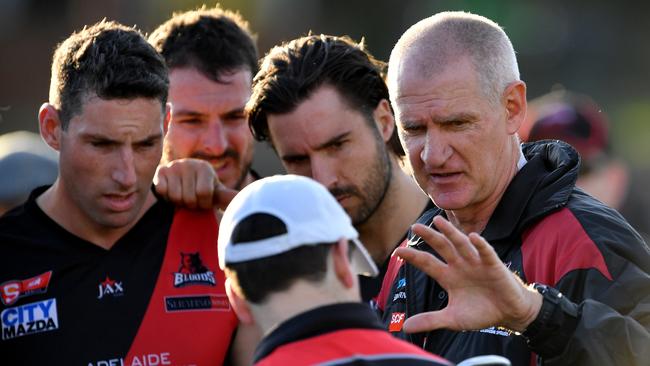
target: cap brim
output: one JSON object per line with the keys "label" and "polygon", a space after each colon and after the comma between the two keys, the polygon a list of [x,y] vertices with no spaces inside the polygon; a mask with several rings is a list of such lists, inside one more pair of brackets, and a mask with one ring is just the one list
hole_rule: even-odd
{"label": "cap brim", "polygon": [[351,239],[355,246],[351,253],[351,262],[352,266],[356,273],[364,276],[371,277],[375,277],[380,273],[376,265],[363,245],[358,239]]}

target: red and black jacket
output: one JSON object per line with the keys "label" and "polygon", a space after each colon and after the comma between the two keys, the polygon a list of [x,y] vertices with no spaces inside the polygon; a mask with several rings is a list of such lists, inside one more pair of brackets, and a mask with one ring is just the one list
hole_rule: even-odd
{"label": "red and black jacket", "polygon": [[[510,359],[513,365],[643,365],[650,361],[650,251],[637,232],[615,211],[575,187],[579,163],[578,154],[568,145],[555,140],[523,145],[524,155],[528,161],[511,182],[482,235],[494,248],[503,262],[527,283],[542,283],[557,289],[577,306],[578,314],[577,322],[566,322],[553,331],[553,336],[542,339],[528,339],[500,328],[460,332],[440,330],[416,334],[406,334],[400,330],[405,318],[422,312],[443,309],[447,304],[447,293],[434,280],[410,265],[397,261],[398,271],[393,281],[386,281],[382,291],[389,293],[383,312],[385,327],[395,335],[455,362],[477,355],[500,354]],[[431,248],[418,237],[410,235],[409,245],[422,250],[433,252]],[[432,209],[417,221],[430,226],[433,216],[445,214],[439,209]]]}

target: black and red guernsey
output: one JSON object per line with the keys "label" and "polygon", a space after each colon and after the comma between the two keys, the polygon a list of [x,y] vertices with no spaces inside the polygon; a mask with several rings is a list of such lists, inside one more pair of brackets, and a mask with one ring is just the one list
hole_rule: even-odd
{"label": "black and red guernsey", "polygon": [[223,273],[218,267],[216,242],[218,227],[214,214],[208,211],[174,210],[173,206],[160,200],[150,208],[135,226],[108,251],[68,232],[48,217],[36,204],[35,199],[44,189],[33,192],[27,203],[0,218],[0,255],[3,261],[0,271],[0,320],[2,324],[2,337],[0,341],[0,365],[76,365],[91,366],[222,365],[237,325],[237,319],[226,298]]}
{"label": "black and red guernsey", "polygon": [[[405,319],[415,314],[444,308],[447,304],[447,292],[427,275],[411,266],[394,258],[380,295],[387,300],[383,309],[383,324],[392,334],[455,362],[478,355],[495,354],[506,356],[514,366],[541,365],[647,365],[650,361],[650,249],[637,232],[615,211],[575,187],[579,163],[578,154],[568,145],[556,140],[522,145],[527,162],[511,182],[481,235],[491,244],[503,262],[525,282],[546,284],[560,291],[577,313],[563,315],[563,310],[556,309],[552,319],[567,319],[547,328],[544,334],[523,333],[527,337],[499,328],[460,332],[441,330],[407,335],[401,330]],[[431,252],[431,248],[417,236],[410,236],[408,245]],[[432,209],[417,221],[430,226],[433,216],[445,214],[439,209]]]}

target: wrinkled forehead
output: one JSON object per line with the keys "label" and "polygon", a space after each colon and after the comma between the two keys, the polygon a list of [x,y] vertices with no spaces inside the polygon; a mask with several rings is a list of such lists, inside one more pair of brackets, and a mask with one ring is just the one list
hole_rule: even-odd
{"label": "wrinkled forehead", "polygon": [[460,57],[447,61],[432,68],[427,65],[422,65],[408,61],[401,64],[399,69],[395,71],[395,77],[389,90],[392,104],[398,108],[401,101],[405,98],[410,98],[427,95],[436,94],[446,95],[453,92],[458,89],[473,89],[479,85],[479,78],[474,66],[469,57]]}
{"label": "wrinkled forehead", "polygon": [[391,97],[395,112],[396,122],[400,125],[410,121],[420,121],[432,118],[439,121],[466,120],[466,115],[477,115],[479,109],[485,107],[486,101],[481,90],[479,79],[471,64],[468,60],[451,63],[441,72],[427,77],[417,77],[417,73],[412,73],[408,77],[400,78],[398,86]]}
{"label": "wrinkled forehead", "polygon": [[388,70],[388,81],[389,91],[392,101],[404,93],[404,90],[415,84],[418,84],[425,80],[435,79],[451,70],[459,68],[465,68],[469,65],[472,70],[474,69],[470,56],[454,47],[438,47],[421,41],[391,57]]}
{"label": "wrinkled forehead", "polygon": [[158,99],[152,98],[114,99],[104,99],[96,96],[88,99],[83,103],[80,113],[76,114],[70,119],[68,129],[74,130],[79,133],[96,134],[131,134],[135,137],[139,137],[162,133],[162,127],[164,112],[161,108],[162,104]]}

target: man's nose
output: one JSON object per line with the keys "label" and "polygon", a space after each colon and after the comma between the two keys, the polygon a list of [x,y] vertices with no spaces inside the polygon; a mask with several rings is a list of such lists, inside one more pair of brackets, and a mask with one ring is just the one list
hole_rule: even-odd
{"label": "man's nose", "polygon": [[325,157],[312,157],[311,162],[311,177],[323,185],[328,188],[334,187],[338,181],[338,177],[335,160]]}
{"label": "man's nose", "polygon": [[420,154],[420,158],[427,166],[434,167],[440,167],[448,160],[451,155],[452,150],[443,134],[433,129],[429,129],[427,132],[424,146]]}
{"label": "man's nose", "polygon": [[133,151],[130,147],[119,149],[119,155],[114,162],[115,166],[112,173],[113,180],[120,184],[122,187],[127,188],[134,186],[136,184],[137,178],[135,164],[135,159]]}
{"label": "man's nose", "polygon": [[209,122],[208,128],[201,137],[202,146],[203,150],[207,151],[215,155],[221,155],[227,150],[228,144],[223,126],[221,120],[216,119]]}

